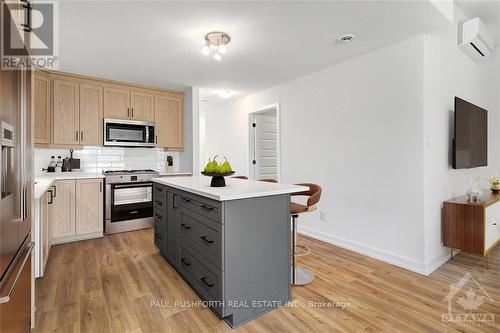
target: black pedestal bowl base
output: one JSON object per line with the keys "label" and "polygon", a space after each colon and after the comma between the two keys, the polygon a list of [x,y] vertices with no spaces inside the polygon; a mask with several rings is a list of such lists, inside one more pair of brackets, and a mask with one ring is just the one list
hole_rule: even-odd
{"label": "black pedestal bowl base", "polygon": [[235,173],[233,170],[232,172],[220,174],[221,173],[209,173],[201,172],[201,174],[210,177],[212,177],[210,186],[213,187],[225,187],[226,185],[224,177],[234,175]]}
{"label": "black pedestal bowl base", "polygon": [[224,187],[226,186],[224,177],[222,176],[213,176],[211,180],[211,182],[210,186],[213,187]]}

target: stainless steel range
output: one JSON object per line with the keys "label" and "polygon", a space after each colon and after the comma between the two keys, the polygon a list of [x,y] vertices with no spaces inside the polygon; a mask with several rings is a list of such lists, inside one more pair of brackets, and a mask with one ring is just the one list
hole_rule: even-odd
{"label": "stainless steel range", "polygon": [[103,172],[106,186],[105,197],[106,202],[105,209],[105,233],[110,234],[146,228],[153,226],[153,206],[152,191],[153,185],[150,179],[159,177],[159,172],[148,169],[146,170],[116,170]]}

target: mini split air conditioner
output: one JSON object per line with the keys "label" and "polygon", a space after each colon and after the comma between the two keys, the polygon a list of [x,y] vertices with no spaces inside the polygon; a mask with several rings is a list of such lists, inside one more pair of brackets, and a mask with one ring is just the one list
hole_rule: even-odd
{"label": "mini split air conditioner", "polygon": [[458,47],[474,61],[481,61],[493,53],[494,47],[493,39],[486,27],[479,17],[477,17],[466,21],[461,24],[459,34]]}

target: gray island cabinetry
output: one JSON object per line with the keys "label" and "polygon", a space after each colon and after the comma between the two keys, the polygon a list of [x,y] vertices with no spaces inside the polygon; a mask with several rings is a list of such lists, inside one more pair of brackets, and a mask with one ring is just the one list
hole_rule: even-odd
{"label": "gray island cabinetry", "polygon": [[307,189],[307,187],[259,182],[235,179],[227,179],[227,188],[210,188],[210,178],[200,177],[154,178],[153,198],[154,204],[154,242],[162,254],[184,279],[210,307],[217,314],[232,327],[238,326],[290,301],[291,300],[290,247],[290,193],[299,192]]}

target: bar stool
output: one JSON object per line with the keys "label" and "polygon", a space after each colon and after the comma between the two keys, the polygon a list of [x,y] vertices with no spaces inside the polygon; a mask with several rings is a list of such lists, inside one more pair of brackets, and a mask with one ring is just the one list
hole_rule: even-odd
{"label": "bar stool", "polygon": [[[292,259],[292,285],[304,285],[313,281],[315,276],[311,270],[305,267],[296,267],[296,257],[298,256],[296,252],[297,242],[297,219],[300,214],[310,212],[316,210],[316,206],[320,199],[321,195],[322,189],[319,185],[310,183],[295,184],[298,185],[310,187],[308,191],[300,192],[292,194],[292,196],[306,196],[308,197],[306,206],[292,201],[291,203],[292,229],[293,234],[292,243],[293,250]],[[311,252],[308,247],[304,245],[302,245],[308,252],[302,255],[306,255]]]}

